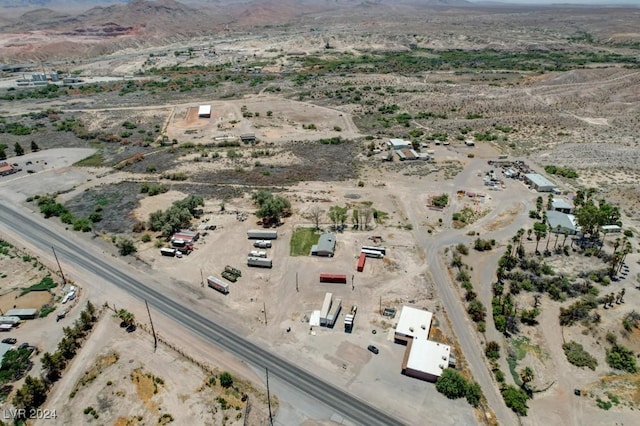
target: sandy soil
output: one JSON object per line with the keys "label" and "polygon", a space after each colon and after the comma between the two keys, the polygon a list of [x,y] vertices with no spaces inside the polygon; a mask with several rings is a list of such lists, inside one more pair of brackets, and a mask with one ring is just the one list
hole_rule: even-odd
{"label": "sandy soil", "polygon": [[[230,139],[236,139],[242,134],[254,134],[260,140],[266,142],[288,141],[301,139],[312,140],[340,136],[344,138],[352,138],[360,136],[349,114],[336,110],[311,104],[264,95],[260,95],[237,100],[204,102],[212,107],[211,118],[197,118],[197,106],[177,108],[167,129],[167,138],[208,144]],[[243,117],[243,107],[252,117]],[[303,129],[309,125],[314,125],[315,129]],[[273,115],[269,116],[267,111],[272,111]]]}
{"label": "sandy soil", "polygon": [[[265,408],[260,401],[264,396],[257,393],[236,377],[235,385],[241,392],[221,388],[218,378],[215,385],[209,385],[209,376],[221,373],[214,366],[206,365],[211,371],[206,371],[172,349],[161,343],[154,352],[152,336],[141,329],[133,333],[126,333],[112,316],[112,312],[106,311],[75,360],[55,385],[47,402],[47,408],[57,410],[59,424],[82,424],[95,421],[92,413],[87,413],[89,407],[93,407],[100,421],[115,425],[156,424],[166,423],[215,425],[220,424],[260,424]],[[251,416],[245,420],[246,404],[239,399],[243,392],[248,393],[251,404]],[[221,401],[216,398],[224,398],[224,409]]]}

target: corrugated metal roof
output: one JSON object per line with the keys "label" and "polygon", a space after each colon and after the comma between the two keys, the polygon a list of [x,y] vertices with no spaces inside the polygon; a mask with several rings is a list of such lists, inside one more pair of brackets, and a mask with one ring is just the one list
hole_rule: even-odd
{"label": "corrugated metal roof", "polygon": [[336,239],[335,235],[330,233],[325,233],[320,236],[317,246],[317,252],[327,252],[333,254],[335,249]]}
{"label": "corrugated metal roof", "polygon": [[535,185],[539,187],[555,187],[556,185],[552,182],[543,176],[539,174],[531,173],[533,174],[526,174],[525,177],[531,182]]}

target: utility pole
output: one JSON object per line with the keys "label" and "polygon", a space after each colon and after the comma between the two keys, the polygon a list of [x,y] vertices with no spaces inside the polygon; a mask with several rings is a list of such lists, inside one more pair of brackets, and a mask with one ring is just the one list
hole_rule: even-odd
{"label": "utility pole", "polygon": [[265,367],[266,375],[267,398],[268,399],[269,419],[270,425],[273,426],[273,422],[271,406],[270,395],[269,381],[268,368]]}
{"label": "utility pole", "polygon": [[60,274],[63,281],[63,285],[66,286],[67,283],[65,277],[61,268],[61,266],[56,254],[55,249],[52,245],[52,247],[53,253],[56,260],[57,264],[59,268]]}
{"label": "utility pole", "polygon": [[157,338],[153,324],[151,317],[150,310],[148,304],[148,303],[145,299],[145,303],[149,318],[153,336],[154,338],[154,352],[156,351],[157,347]]}
{"label": "utility pole", "polygon": [[204,277],[202,269],[200,269],[201,275],[201,287],[204,287]]}
{"label": "utility pole", "polygon": [[352,291],[355,289],[354,284],[354,276],[353,273],[351,278],[352,284]]}
{"label": "utility pole", "polygon": [[383,313],[382,308],[381,297],[380,295],[379,303],[380,309],[379,307],[380,311],[381,316]]}
{"label": "utility pole", "polygon": [[298,272],[296,272],[296,292],[299,292],[298,281]]}
{"label": "utility pole", "polygon": [[263,309],[264,317],[265,327],[267,324],[267,317],[266,308],[266,304],[267,303],[263,302]]}

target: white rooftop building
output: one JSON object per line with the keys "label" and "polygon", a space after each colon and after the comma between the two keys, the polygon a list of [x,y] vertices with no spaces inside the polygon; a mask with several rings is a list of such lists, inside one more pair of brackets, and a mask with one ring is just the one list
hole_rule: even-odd
{"label": "white rooftop building", "polygon": [[394,338],[397,340],[408,341],[406,340],[417,338],[426,340],[428,337],[433,315],[431,312],[406,306],[403,306],[400,315],[396,328]]}
{"label": "white rooftop building", "polygon": [[402,139],[389,139],[389,140],[386,145],[390,148],[388,149],[398,150],[412,148],[412,145],[410,141],[406,141]]}
{"label": "white rooftop building", "polygon": [[199,108],[198,113],[198,117],[205,118],[210,118],[211,116],[211,105],[200,105]]}
{"label": "white rooftop building", "polygon": [[442,374],[443,370],[449,367],[451,351],[450,346],[440,343],[424,339],[414,339],[409,341],[402,365],[402,373],[408,376],[432,382],[435,382]]}

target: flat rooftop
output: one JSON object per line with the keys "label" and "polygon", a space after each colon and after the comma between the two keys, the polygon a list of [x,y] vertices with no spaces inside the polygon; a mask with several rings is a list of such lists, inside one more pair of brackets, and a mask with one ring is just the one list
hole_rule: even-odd
{"label": "flat rooftop", "polygon": [[413,338],[418,338],[426,340],[428,337],[433,314],[430,312],[423,310],[406,306],[403,305],[395,332],[396,335],[405,336]]}
{"label": "flat rooftop", "polygon": [[425,373],[439,377],[444,369],[448,367],[451,350],[450,346],[440,343],[428,340],[418,339],[414,339],[411,344],[410,352],[406,362],[405,368]]}
{"label": "flat rooftop", "polygon": [[539,187],[555,187],[556,185],[548,179],[540,174],[533,173],[531,174],[526,174],[525,176],[528,180],[534,184]]}

